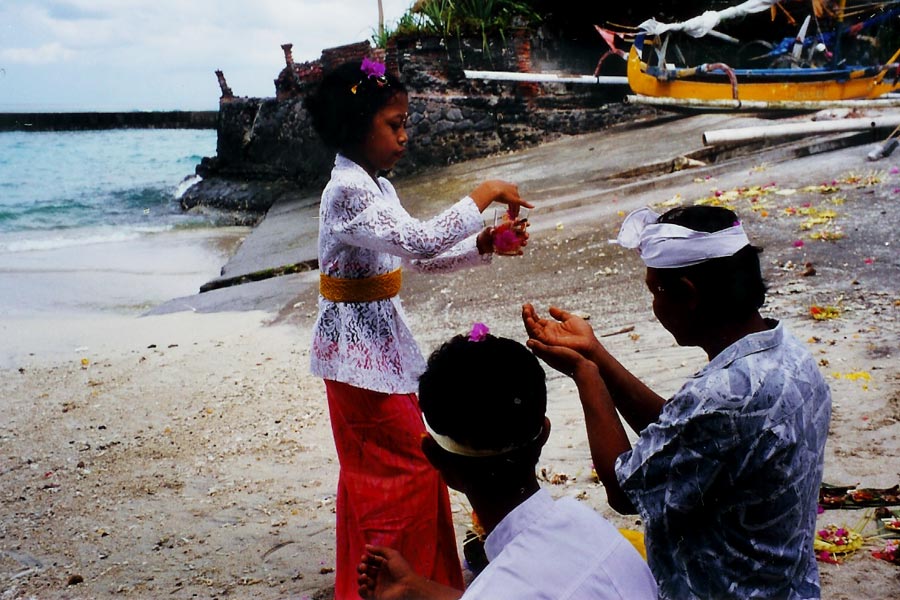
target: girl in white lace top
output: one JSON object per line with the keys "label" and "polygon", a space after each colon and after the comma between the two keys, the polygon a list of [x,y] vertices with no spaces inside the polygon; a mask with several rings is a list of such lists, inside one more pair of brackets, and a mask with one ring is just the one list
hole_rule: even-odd
{"label": "girl in white lace top", "polygon": [[[493,251],[491,228],[484,228],[481,214],[492,202],[506,204],[513,215],[530,204],[520,198],[515,184],[489,180],[435,217],[424,221],[411,217],[402,206],[391,183],[378,174],[391,168],[405,154],[408,96],[401,82],[380,64],[367,60],[342,65],[327,75],[306,102],[315,128],[326,144],[337,151],[334,169],[321,198],[318,250],[321,279],[318,316],[311,346],[311,371],[324,379],[335,440],[341,468],[337,502],[337,531],[336,598],[356,597],[356,567],[367,543],[392,547],[417,560],[413,567],[424,576],[463,588],[446,487],[421,452],[420,441],[424,428],[415,392],[425,362],[410,330],[398,296],[401,267],[431,272],[447,271],[490,262]],[[518,234],[522,245],[528,240],[524,227]]]}

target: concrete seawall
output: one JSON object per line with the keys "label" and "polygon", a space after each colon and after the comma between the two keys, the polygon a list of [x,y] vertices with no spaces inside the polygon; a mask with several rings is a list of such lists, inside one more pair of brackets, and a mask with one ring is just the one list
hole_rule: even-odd
{"label": "concrete seawall", "polygon": [[0,113],[0,131],[55,131],[135,128],[160,129],[213,129],[217,128],[218,111],[155,111],[153,112],[86,112],[64,113]]}

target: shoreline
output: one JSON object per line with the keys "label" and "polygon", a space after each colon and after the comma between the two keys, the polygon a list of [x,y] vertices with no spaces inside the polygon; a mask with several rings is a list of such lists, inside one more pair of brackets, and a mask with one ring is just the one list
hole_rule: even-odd
{"label": "shoreline", "polygon": [[50,248],[0,253],[0,270],[6,285],[0,286],[0,328],[6,339],[0,357],[0,368],[11,368],[26,357],[43,356],[64,358],[73,349],[96,344],[98,337],[93,321],[113,324],[120,321],[124,328],[134,319],[172,298],[198,293],[201,285],[214,277],[249,232],[249,227],[230,227],[178,229],[139,235],[132,239]]}

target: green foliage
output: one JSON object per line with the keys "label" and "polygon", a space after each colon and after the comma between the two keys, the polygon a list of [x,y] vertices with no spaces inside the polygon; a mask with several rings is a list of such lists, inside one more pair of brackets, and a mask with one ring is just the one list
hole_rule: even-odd
{"label": "green foliage", "polygon": [[505,30],[513,26],[517,18],[527,25],[540,22],[540,15],[533,10],[530,2],[511,0],[420,0],[403,15],[392,34],[429,34],[443,37],[467,35],[480,35],[486,45],[488,35],[496,33],[503,37]]}
{"label": "green foliage", "polygon": [[377,48],[386,48],[387,42],[394,33],[386,24],[380,32],[376,29],[373,29],[371,39],[372,45]]}

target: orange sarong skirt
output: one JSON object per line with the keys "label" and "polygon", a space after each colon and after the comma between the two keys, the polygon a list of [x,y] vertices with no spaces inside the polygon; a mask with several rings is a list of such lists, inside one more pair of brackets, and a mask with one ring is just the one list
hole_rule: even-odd
{"label": "orange sarong skirt", "polygon": [[325,379],[331,423],[340,466],[336,506],[336,572],[335,599],[358,599],[357,569],[367,544],[386,546],[399,551],[420,575],[460,590],[464,588],[447,488],[441,476],[431,465],[421,450],[421,440],[425,430],[416,394],[380,393]]}

